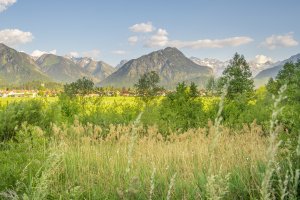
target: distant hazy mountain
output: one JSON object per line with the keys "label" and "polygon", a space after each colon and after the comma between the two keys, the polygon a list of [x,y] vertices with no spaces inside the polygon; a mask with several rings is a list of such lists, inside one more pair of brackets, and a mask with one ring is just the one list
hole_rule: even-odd
{"label": "distant hazy mountain", "polygon": [[195,63],[202,66],[207,66],[213,69],[213,71],[214,75],[218,77],[222,75],[223,70],[226,68],[229,63],[229,61],[226,61],[224,62],[217,59],[212,59],[208,58],[200,59],[196,57],[191,57],[190,59]]}
{"label": "distant hazy mountain", "polygon": [[80,58],[77,60],[77,64],[81,67],[84,68],[87,72],[97,80],[96,82],[99,82],[103,80],[115,71],[115,68],[114,68],[110,65],[102,61],[95,61],[90,58]]}
{"label": "distant hazy mountain", "polygon": [[256,75],[255,80],[255,84],[258,86],[265,84],[266,84],[271,77],[274,78],[275,78],[278,73],[283,67],[285,63],[290,62],[294,63],[300,60],[300,54],[295,54],[297,55],[292,56],[288,59],[278,62],[272,65],[271,66],[271,67],[261,71],[261,72]]}
{"label": "distant hazy mountain", "polygon": [[20,84],[35,80],[50,81],[50,78],[41,71],[39,67],[30,56],[24,53],[20,52],[17,51],[1,43],[0,44],[0,85],[15,84]]}
{"label": "distant hazy mountain", "polygon": [[[221,76],[225,68],[229,65],[229,61],[221,61],[217,59],[213,59],[209,58],[200,59],[196,57],[191,57],[190,59],[197,64],[204,66],[207,66],[213,69],[214,75],[217,77]],[[253,60],[248,62],[253,75],[254,76],[262,70],[272,66],[273,63],[269,61],[265,63],[258,63]]]}
{"label": "distant hazy mountain", "polygon": [[91,78],[87,71],[86,70],[82,68],[71,60],[64,57],[51,54],[45,54],[36,60],[37,65],[39,65],[42,71],[54,80],[58,82],[71,82],[76,81],[76,80],[85,76]]}
{"label": "distant hazy mountain", "polygon": [[258,63],[254,61],[250,61],[249,64],[250,68],[252,72],[253,77],[254,77],[263,70],[264,70],[273,66],[274,66],[274,63],[270,61],[268,61],[264,63]]}
{"label": "distant hazy mountain", "polygon": [[127,86],[133,86],[137,81],[144,73],[152,71],[156,71],[159,75],[161,79],[161,85],[162,85],[168,88],[173,88],[178,84],[176,83],[184,81],[188,82],[192,80],[196,82],[199,85],[204,85],[206,81],[213,73],[212,69],[206,66],[201,66],[193,62],[189,59],[181,52],[178,49],[169,47],[162,50],[156,51],[149,54],[141,57],[137,59],[130,60],[119,69],[104,80],[100,84],[105,86],[109,85],[118,87]]}
{"label": "distant hazy mountain", "polygon": [[119,64],[114,68],[118,69],[122,67],[122,66],[128,62],[128,60],[121,60]]}

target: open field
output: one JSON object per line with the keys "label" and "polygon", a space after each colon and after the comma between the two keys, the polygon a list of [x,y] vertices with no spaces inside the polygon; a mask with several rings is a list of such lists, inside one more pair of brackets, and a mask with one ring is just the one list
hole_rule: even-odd
{"label": "open field", "polygon": [[[176,129],[165,132],[163,121],[158,120],[160,113],[160,106],[164,105],[165,97],[155,98],[145,108],[141,101],[134,97],[109,97],[97,98],[93,97],[68,101],[59,98],[33,99],[11,98],[5,99],[7,103],[2,108],[2,129],[14,134],[14,139],[0,144],[0,164],[2,181],[0,185],[1,195],[5,199],[15,195],[25,199],[184,199],[261,199],[265,196],[272,195],[280,195],[280,192],[288,191],[287,195],[292,199],[297,196],[297,187],[295,181],[299,179],[295,167],[300,164],[297,160],[290,163],[284,160],[294,160],[291,156],[297,154],[294,145],[285,142],[279,150],[276,146],[278,139],[272,142],[272,137],[265,137],[266,132],[263,127],[255,122],[243,125],[242,128],[232,128],[220,125],[217,121],[221,119],[217,115],[215,123],[207,118],[204,126],[184,130]],[[210,113],[221,99],[214,97],[203,97],[192,100],[200,103],[203,113]],[[273,180],[266,176],[269,170],[281,179],[273,185]],[[11,120],[12,126],[7,126],[4,120]],[[257,107],[258,102],[248,104]],[[290,178],[286,179],[284,173],[288,173]],[[278,192],[273,194],[270,188]],[[75,113],[70,112],[70,107]]]}

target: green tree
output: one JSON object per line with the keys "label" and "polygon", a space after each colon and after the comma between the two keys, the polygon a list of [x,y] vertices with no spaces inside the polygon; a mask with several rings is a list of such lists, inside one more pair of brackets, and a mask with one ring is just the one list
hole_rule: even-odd
{"label": "green tree", "polygon": [[299,113],[300,107],[300,60],[296,63],[287,63],[284,65],[282,70],[280,70],[274,81],[271,79],[268,83],[267,88],[269,92],[276,95],[281,87],[286,84],[287,88],[283,94],[287,97],[282,103],[283,109],[281,117],[281,121],[285,126],[286,130],[293,133],[298,133],[300,129],[300,111]]}
{"label": "green tree", "polygon": [[75,97],[76,95],[83,96],[84,96],[93,92],[94,88],[94,84],[93,81],[90,80],[85,77],[81,78],[83,79],[79,79],[75,82],[73,82],[69,84],[64,85],[64,92],[67,96],[71,97]]}
{"label": "green tree", "polygon": [[220,80],[219,88],[223,88],[228,83],[227,98],[232,99],[239,95],[243,95],[250,96],[254,91],[254,83],[252,78],[252,74],[250,70],[250,68],[243,55],[238,55],[240,54],[236,53],[228,66],[226,67]]}
{"label": "green tree", "polygon": [[83,77],[83,78],[69,84],[65,84],[63,93],[59,96],[60,102],[64,116],[66,116],[70,118],[74,116],[79,112],[79,111],[80,106],[84,112],[85,110],[85,106],[87,102],[87,100],[85,97],[86,95],[91,94],[94,90],[94,85],[93,81],[90,80],[85,77]]}
{"label": "green tree", "polygon": [[162,88],[158,86],[158,84],[160,80],[159,75],[154,71],[150,71],[152,72],[148,72],[142,75],[138,81],[134,86],[136,88],[137,92],[138,95],[146,102],[147,102],[157,95],[158,93]]}
{"label": "green tree", "polygon": [[275,94],[273,95],[277,94],[278,90],[279,90],[278,83],[272,78],[270,78],[266,86],[266,87],[269,93],[270,92],[271,94]]}
{"label": "green tree", "polygon": [[212,76],[208,79],[208,80],[206,84],[206,91],[210,93],[208,94],[214,95],[217,90],[217,83],[218,83],[216,79]]}
{"label": "green tree", "polygon": [[199,95],[198,91],[197,86],[194,82],[191,82],[190,87],[190,96],[193,98],[200,96]]}

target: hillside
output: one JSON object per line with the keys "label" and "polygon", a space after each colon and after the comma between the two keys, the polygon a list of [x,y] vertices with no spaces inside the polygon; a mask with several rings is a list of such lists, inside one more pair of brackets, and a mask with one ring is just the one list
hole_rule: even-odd
{"label": "hillside", "polygon": [[71,82],[76,81],[76,80],[85,76],[91,78],[92,78],[85,69],[82,68],[78,65],[72,61],[66,58],[59,56],[51,54],[45,54],[36,60],[37,65],[39,65],[42,71],[54,80],[58,82]]}
{"label": "hillside", "polygon": [[39,67],[30,56],[24,53],[20,52],[17,51],[5,45],[0,43],[0,81],[1,85],[6,85],[15,84],[15,85],[24,83],[37,80],[48,81],[52,80],[48,77],[48,76],[41,71]]}

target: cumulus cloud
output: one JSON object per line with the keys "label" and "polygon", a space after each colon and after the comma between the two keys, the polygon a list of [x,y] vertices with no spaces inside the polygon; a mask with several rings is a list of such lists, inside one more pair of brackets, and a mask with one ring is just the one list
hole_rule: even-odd
{"label": "cumulus cloud", "polygon": [[128,38],[128,42],[132,45],[136,44],[138,41],[139,40],[137,36],[132,36]]}
{"label": "cumulus cloud", "polygon": [[[128,42],[132,45],[136,44],[137,42],[141,42],[146,47],[152,48],[155,47],[161,47],[170,46],[180,48],[200,49],[201,48],[214,48],[235,47],[247,44],[255,40],[250,37],[244,36],[232,37],[221,39],[203,39],[190,41],[178,40],[171,40],[168,33],[166,29],[160,28],[157,31],[154,27],[151,22],[146,23],[142,23],[133,25],[129,29],[134,32],[139,32],[144,34],[138,36],[133,36],[128,38]],[[147,34],[151,32],[153,33],[151,35]]]}
{"label": "cumulus cloud", "polygon": [[153,32],[155,29],[155,27],[153,26],[151,22],[146,22],[148,23],[143,23],[132,25],[134,26],[129,27],[129,30],[133,32],[146,33]]}
{"label": "cumulus cloud", "polygon": [[254,62],[259,64],[263,64],[267,62],[272,61],[272,58],[268,57],[264,55],[256,55],[254,61],[253,59]]}
{"label": "cumulus cloud", "polygon": [[192,41],[184,41],[176,40],[168,42],[168,45],[171,46],[179,48],[190,48],[194,49],[205,48],[219,48],[230,47],[234,47],[242,45],[247,44],[253,41],[253,39],[249,37],[242,36],[240,37],[234,37],[222,39],[207,39]]}
{"label": "cumulus cloud", "polygon": [[274,49],[280,47],[288,47],[297,46],[299,44],[298,41],[295,40],[293,36],[293,33],[288,33],[284,35],[273,35],[269,37],[268,36],[262,44],[263,45],[270,49]]}
{"label": "cumulus cloud", "polygon": [[168,43],[168,34],[166,30],[164,29],[158,29],[158,31],[152,36],[150,38],[146,43],[145,46],[148,47],[162,47],[167,45]]}
{"label": "cumulus cloud", "polygon": [[93,59],[99,59],[101,54],[100,50],[95,49],[93,50],[84,52],[81,54],[85,57],[89,57]]}
{"label": "cumulus cloud", "polygon": [[53,50],[48,52],[46,51],[34,50],[31,54],[32,57],[39,57],[43,55],[44,54],[52,54],[56,55],[57,51],[58,50]]}
{"label": "cumulus cloud", "polygon": [[114,54],[119,55],[123,55],[127,53],[126,51],[122,50],[116,50],[111,52]]}
{"label": "cumulus cloud", "polygon": [[17,0],[0,0],[0,13],[7,9],[7,8],[17,2],[15,1]]}
{"label": "cumulus cloud", "polygon": [[18,29],[3,29],[5,30],[0,30],[0,43],[3,43],[10,46],[16,46],[14,45],[24,44],[32,41],[33,40],[33,36],[31,32],[25,32]]}

